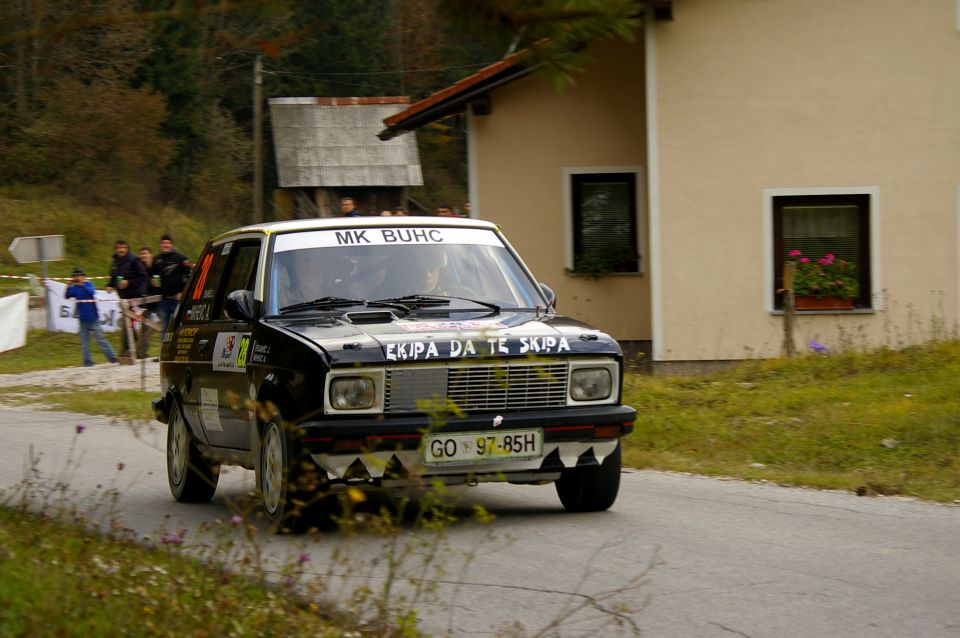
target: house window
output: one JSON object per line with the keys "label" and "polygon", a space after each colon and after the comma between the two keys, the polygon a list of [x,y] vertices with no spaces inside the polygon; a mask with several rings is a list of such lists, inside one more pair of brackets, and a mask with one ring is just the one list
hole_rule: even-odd
{"label": "house window", "polygon": [[572,268],[574,272],[600,274],[613,273],[635,273],[640,271],[640,258],[638,250],[637,211],[637,172],[579,173],[570,172],[570,219],[572,226],[572,258]]}
{"label": "house window", "polygon": [[[774,277],[775,291],[782,288],[784,263],[792,250],[798,250],[809,259],[819,259],[830,253],[841,259],[856,264],[859,283],[859,296],[853,301],[857,307],[871,307],[870,240],[870,196],[866,194],[852,195],[815,195],[777,196],[773,198],[773,213]],[[775,308],[783,309],[783,295],[774,293]]]}

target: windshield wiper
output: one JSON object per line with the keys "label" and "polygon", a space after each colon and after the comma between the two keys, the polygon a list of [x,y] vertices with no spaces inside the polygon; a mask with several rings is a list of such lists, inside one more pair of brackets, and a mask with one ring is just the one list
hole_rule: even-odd
{"label": "windshield wiper", "polygon": [[292,312],[310,309],[331,309],[356,306],[372,306],[393,308],[408,313],[410,309],[409,307],[400,303],[393,303],[389,300],[379,301],[372,301],[340,297],[327,296],[309,301],[295,303],[283,307],[279,309],[279,313]]}
{"label": "windshield wiper", "polygon": [[[391,298],[379,300],[379,302],[388,303],[402,303],[413,308],[422,307],[432,307],[445,305],[449,305],[451,300],[455,299],[465,301],[479,305],[489,309],[495,313],[500,313],[500,306],[492,303],[464,297],[445,295],[416,294],[402,297]],[[454,309],[458,311],[463,311],[463,309]]]}

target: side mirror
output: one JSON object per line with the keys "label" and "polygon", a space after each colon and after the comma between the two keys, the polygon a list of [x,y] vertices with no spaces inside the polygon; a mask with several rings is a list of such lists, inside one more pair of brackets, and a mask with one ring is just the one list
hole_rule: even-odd
{"label": "side mirror", "polygon": [[556,311],[556,296],[553,290],[549,286],[544,283],[540,282],[539,285],[543,293],[547,300],[548,307],[552,307]]}
{"label": "side mirror", "polygon": [[225,300],[224,310],[228,317],[235,320],[251,321],[255,319],[256,313],[256,303],[254,299],[253,291],[247,290],[235,290],[228,294]]}

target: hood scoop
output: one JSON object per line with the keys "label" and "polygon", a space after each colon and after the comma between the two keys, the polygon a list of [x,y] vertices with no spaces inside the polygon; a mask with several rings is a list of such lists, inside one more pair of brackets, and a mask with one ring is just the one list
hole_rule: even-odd
{"label": "hood scoop", "polygon": [[397,320],[397,316],[392,312],[388,310],[372,310],[368,311],[363,311],[349,312],[344,314],[343,319],[353,324],[364,324],[387,323],[391,323]]}

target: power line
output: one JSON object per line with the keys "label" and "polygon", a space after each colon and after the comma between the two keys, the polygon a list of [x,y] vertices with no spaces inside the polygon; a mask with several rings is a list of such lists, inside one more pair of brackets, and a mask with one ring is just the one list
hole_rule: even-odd
{"label": "power line", "polygon": [[387,71],[365,72],[342,72],[308,73],[276,70],[270,71],[264,71],[272,74],[283,75],[316,76],[316,77],[333,76],[363,76],[386,75],[395,75],[413,73],[419,73],[440,72],[452,70],[460,70],[484,67],[490,64],[485,62],[465,65],[430,68]]}

